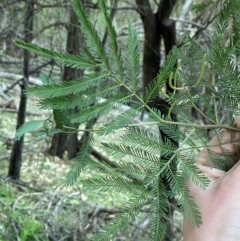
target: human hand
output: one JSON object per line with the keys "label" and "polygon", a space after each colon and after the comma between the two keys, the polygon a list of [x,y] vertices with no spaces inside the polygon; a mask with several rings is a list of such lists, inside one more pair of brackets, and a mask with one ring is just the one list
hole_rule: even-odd
{"label": "human hand", "polygon": [[[211,168],[208,162],[208,152],[206,148],[196,155],[195,160],[196,164],[209,179],[210,183],[206,190],[203,190],[190,181],[187,184],[190,191],[200,211],[202,219],[202,224],[198,227],[193,227],[184,217],[183,232],[184,241],[240,241],[240,160],[227,172],[222,171],[214,168]],[[209,144],[212,145],[218,144],[215,146],[211,146],[210,149],[218,154],[222,155],[222,148],[226,149],[235,155],[236,151],[235,148],[236,144],[240,145],[240,132],[236,133],[233,140],[231,136],[231,132],[227,130],[224,130],[222,141],[228,144],[219,144],[218,138],[214,137]],[[240,115],[234,120],[239,128],[240,126]],[[237,144],[235,141],[235,147],[230,141],[232,140],[237,141]]]}

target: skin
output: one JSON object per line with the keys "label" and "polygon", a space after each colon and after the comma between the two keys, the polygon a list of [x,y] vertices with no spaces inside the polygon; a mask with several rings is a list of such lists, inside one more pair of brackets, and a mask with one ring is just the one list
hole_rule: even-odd
{"label": "skin", "polygon": [[[196,155],[195,160],[196,164],[210,180],[210,184],[204,191],[189,180],[187,184],[190,191],[201,213],[202,219],[202,224],[198,227],[193,227],[184,217],[183,232],[184,241],[239,241],[240,239],[240,160],[227,172],[222,171],[217,169],[211,168],[207,160],[208,158],[208,153],[206,148]],[[228,150],[234,154],[238,151],[234,145],[230,143],[224,144],[220,144],[216,136],[210,141],[210,145],[216,144],[218,145],[210,148],[211,150],[221,155],[222,153],[222,147]],[[230,140],[234,140],[236,144],[240,146],[240,132],[236,133],[236,136],[232,139],[230,131],[226,130],[223,130],[223,142],[230,142]],[[240,129],[240,115],[234,120]]]}

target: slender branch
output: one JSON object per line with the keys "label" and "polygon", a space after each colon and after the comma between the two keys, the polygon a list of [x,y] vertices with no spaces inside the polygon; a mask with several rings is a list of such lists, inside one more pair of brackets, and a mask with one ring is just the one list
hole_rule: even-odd
{"label": "slender branch", "polygon": [[66,27],[67,25],[67,23],[66,22],[62,22],[58,21],[58,22],[53,23],[46,26],[42,28],[39,32],[40,33],[41,33],[50,28],[55,27],[63,26]]}
{"label": "slender branch", "polygon": [[[34,2],[34,4],[39,6],[47,8],[54,7],[67,7],[65,6],[69,5],[69,1],[66,1],[66,0],[62,2],[58,2],[54,4],[45,4],[45,5],[38,2]],[[18,3],[21,2],[32,2],[35,0],[14,0],[12,1],[7,3],[0,6],[1,8],[5,8],[16,3],[20,4]]]}
{"label": "slender branch", "polygon": [[110,167],[117,168],[117,165],[107,157],[103,155],[94,148],[92,148],[91,153],[97,160],[106,164],[110,166]]}
{"label": "slender branch", "polygon": [[[59,2],[52,4],[42,4],[38,2],[35,2],[35,5],[40,7],[43,8],[59,8],[63,7],[65,8],[69,6],[70,6],[69,1],[61,1],[63,2]],[[107,9],[116,11],[127,10],[131,10],[138,11],[138,8],[134,5],[129,2],[126,1],[127,4],[131,6],[127,7],[107,7]],[[19,1],[25,2],[28,0],[14,0],[14,1],[7,3],[3,5],[0,5],[0,9],[3,8],[5,8],[9,6],[21,2]],[[98,4],[90,3],[89,3],[85,5],[86,8],[91,9],[96,9],[96,8]]]}
{"label": "slender branch", "polygon": [[[175,125],[188,127],[197,128],[207,129],[212,128],[217,128],[230,130],[238,132],[240,131],[240,128],[238,128],[226,125],[221,124],[205,125],[188,123],[171,121],[162,119],[161,117],[157,115],[154,111],[149,105],[145,103],[143,99],[129,88],[125,83],[123,83],[114,76],[110,75],[113,78],[111,79],[115,79],[117,82],[122,84],[128,92],[132,93],[135,98],[144,106],[145,106],[148,111],[157,119],[159,120],[155,122],[148,122],[147,124],[150,125],[157,125],[160,123],[170,124]],[[142,124],[138,123],[135,123],[137,124],[129,124],[125,127],[135,126],[139,126]],[[142,125],[147,125],[143,121]]]}
{"label": "slender branch", "polygon": [[21,188],[24,187],[25,187],[32,190],[36,192],[44,192],[45,190],[43,188],[39,187],[35,188],[37,187],[31,187],[29,183],[19,180],[15,180],[10,178],[7,178],[1,175],[0,178],[1,179],[4,181],[7,181],[12,183]]}
{"label": "slender branch", "polygon": [[[29,71],[29,75],[33,74],[37,72],[43,68],[44,67],[50,64],[54,64],[56,62],[52,59],[48,61],[39,66],[38,66],[32,70]],[[25,78],[23,77],[19,79],[18,79],[10,86],[4,90],[4,94],[7,94],[9,90],[10,91],[12,89],[20,82]]]}
{"label": "slender branch", "polygon": [[[215,128],[219,129],[225,129],[238,132],[240,131],[240,128],[236,128],[228,125],[219,124],[211,125],[193,124],[189,123],[179,122],[169,121],[161,119],[160,117],[156,115],[156,116],[159,120],[159,121],[143,123],[129,124],[125,127],[135,126],[146,125],[158,125],[160,123],[170,124],[175,125],[187,127],[189,127],[203,129]],[[154,111],[152,114],[156,114]],[[152,110],[151,108],[148,109]]]}
{"label": "slender branch", "polygon": [[192,21],[180,19],[172,17],[170,19],[174,20],[176,22],[181,22],[187,24],[189,24],[195,27],[197,27],[197,28],[202,30],[205,29],[205,26],[194,22]]}
{"label": "slender branch", "polygon": [[[46,112],[40,112],[42,113],[37,112],[27,111],[26,115],[27,114],[28,115],[37,116],[41,116],[46,115],[52,113],[48,111]],[[19,110],[17,109],[5,108],[1,108],[0,106],[0,113],[8,112],[11,113],[18,113]]]}

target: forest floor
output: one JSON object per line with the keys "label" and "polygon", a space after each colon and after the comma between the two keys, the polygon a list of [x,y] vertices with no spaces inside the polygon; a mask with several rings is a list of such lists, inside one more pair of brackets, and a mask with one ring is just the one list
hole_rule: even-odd
{"label": "forest floor", "polygon": [[[0,241],[21,240],[19,241],[30,240],[69,240],[70,237],[76,237],[72,240],[88,240],[92,233],[96,232],[105,221],[110,219],[118,210],[118,208],[128,199],[127,195],[113,194],[89,193],[83,192],[79,183],[70,187],[66,187],[64,182],[72,161],[59,159],[61,158],[46,155],[46,150],[50,147],[51,141],[50,137],[44,136],[34,136],[30,134],[25,135],[21,173],[21,181],[14,182],[7,179],[6,175],[8,171],[9,160],[11,153],[11,149],[14,141],[17,115],[17,109],[1,108],[0,111],[0,212]],[[46,111],[41,112],[37,106],[37,101],[33,99],[28,99],[28,112],[26,121],[36,119],[43,119],[47,118]],[[97,177],[98,174],[89,170],[83,174],[85,178]],[[16,107],[18,100],[14,97]],[[19,227],[15,229],[15,224]],[[28,239],[24,239],[25,235]]]}
{"label": "forest floor", "polygon": [[[51,240],[55,241],[66,240],[79,240],[88,241],[93,233],[97,232],[102,226],[114,216],[129,197],[127,194],[103,193],[82,192],[82,185],[78,182],[75,186],[67,187],[64,185],[65,177],[69,170],[72,161],[64,160],[51,156],[45,154],[51,143],[50,137],[44,136],[34,136],[28,133],[25,137],[21,173],[21,181],[11,181],[6,178],[11,150],[14,141],[17,115],[17,108],[1,108],[0,111],[0,221],[0,241],[13,241],[17,240],[21,241],[40,240],[44,241]],[[150,240],[149,225],[149,214],[144,217],[140,217],[140,221],[133,224],[129,231],[118,236],[117,241],[125,240],[129,241],[142,240],[146,241]],[[39,111],[36,99],[28,99],[28,112],[26,121],[36,119],[45,119],[51,112]],[[180,213],[176,212],[175,218],[176,232],[176,240],[181,240],[181,227],[182,217]],[[99,173],[88,170],[83,175],[84,178],[98,177]],[[106,140],[112,139],[116,142],[119,138],[122,132],[118,132],[106,137]],[[16,107],[18,106],[18,98],[15,91],[12,95]],[[100,140],[96,140],[96,149],[102,153],[99,146]],[[100,118],[99,122],[105,122],[109,120]],[[140,229],[145,221],[145,230]]]}

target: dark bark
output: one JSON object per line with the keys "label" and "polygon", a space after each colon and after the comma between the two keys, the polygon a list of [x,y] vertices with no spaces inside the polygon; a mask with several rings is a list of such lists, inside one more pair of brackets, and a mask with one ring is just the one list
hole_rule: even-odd
{"label": "dark bark", "polygon": [[[16,128],[18,129],[25,121],[26,112],[27,104],[27,98],[25,94],[25,90],[27,86],[28,82],[29,74],[29,66],[30,54],[27,50],[23,50],[23,74],[24,78],[20,84],[21,90],[21,95],[19,109],[17,119],[17,124]],[[8,174],[9,177],[13,179],[19,179],[20,177],[20,172],[22,160],[22,152],[24,140],[24,135],[19,141],[15,141],[13,145],[12,151],[10,159]],[[33,27],[34,5],[34,1],[30,1],[26,3],[26,13],[24,23],[24,41],[27,42],[31,42],[33,38],[32,31],[33,31]]]}
{"label": "dark bark", "polygon": [[[162,0],[159,4],[158,11],[154,14],[152,10],[150,4],[148,0],[135,0],[138,7],[139,13],[143,23],[145,36],[144,42],[143,65],[143,82],[144,96],[145,94],[145,90],[148,85],[156,76],[160,70],[161,58],[160,54],[161,46],[162,39],[163,39],[165,51],[165,55],[167,55],[176,43],[175,22],[169,18],[170,15],[177,0]],[[168,103],[158,95],[154,100],[148,103],[151,108],[155,108],[161,111],[161,113],[166,114],[168,113],[169,107]],[[167,93],[172,92],[172,90],[166,80],[166,87]],[[166,137],[165,133],[160,130],[162,137]],[[176,116],[172,115],[172,119],[176,121]],[[178,146],[176,142],[172,140],[176,146]]]}
{"label": "dark bark", "polygon": [[[161,59],[160,53],[161,45],[161,41],[163,37],[165,51],[166,56],[176,43],[175,30],[175,24],[173,20],[169,19],[169,17],[175,4],[177,0],[171,0],[173,1],[166,0],[162,0],[159,5],[158,11],[154,14],[152,10],[150,4],[148,0],[136,0],[136,1],[143,24],[145,36],[144,43],[143,69],[143,82],[144,92],[147,85],[155,78],[159,71],[160,67]],[[157,103],[154,103],[154,107],[156,107]],[[169,87],[168,89],[170,92],[171,90]]]}
{"label": "dark bark", "polygon": [[[164,43],[165,55],[169,53],[173,46],[176,45],[175,23],[169,17],[177,0],[161,0],[159,4],[158,9],[156,13],[153,12],[151,8],[149,0],[136,0],[136,5],[137,3],[139,13],[142,20],[144,29],[145,37],[144,42],[143,65],[143,81],[144,97],[145,95],[145,90],[148,85],[157,75],[160,70],[161,58],[160,54],[162,39]],[[169,207],[168,220],[162,220],[166,223],[167,229],[165,241],[169,241],[173,239],[173,232],[172,228],[173,212],[174,211],[173,207],[174,199],[169,199]],[[147,104],[152,108],[158,109],[162,114],[168,115],[167,114],[170,106],[168,104],[164,99],[159,96],[157,96],[154,100]],[[164,140],[166,138],[170,139],[177,148],[178,143],[170,138],[161,130],[159,130],[160,134]],[[170,190],[170,188],[167,180],[165,178],[160,180],[165,183],[164,184],[167,190]],[[166,80],[166,89],[167,93],[172,92],[172,90]],[[171,118],[176,121],[176,117],[172,113]],[[170,157],[166,156],[163,158],[167,159]]]}
{"label": "dark bark", "polygon": [[[49,152],[50,155],[55,155],[61,158],[62,158],[67,154],[67,159],[72,159],[76,157],[77,156],[78,148],[78,142],[77,133],[72,134],[71,136],[67,136],[66,134],[62,133],[53,136],[51,146],[48,152]],[[74,54],[77,55],[81,46],[82,44],[83,46],[83,38],[80,33],[80,30],[77,17],[73,10],[74,9],[71,9],[70,16],[70,22],[67,28],[67,45],[66,49],[68,53]],[[62,79],[64,81],[69,81],[74,80],[82,76],[83,72],[82,70],[76,69],[69,67],[65,66],[64,69]],[[75,113],[78,110],[74,110]]]}

